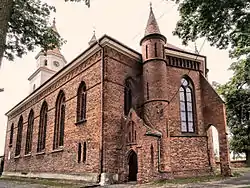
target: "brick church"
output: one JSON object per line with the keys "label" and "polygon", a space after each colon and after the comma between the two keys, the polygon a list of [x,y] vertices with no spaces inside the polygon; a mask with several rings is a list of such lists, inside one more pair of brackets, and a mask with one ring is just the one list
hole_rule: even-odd
{"label": "brick church", "polygon": [[[141,54],[111,37],[106,35],[98,39],[93,36],[89,43],[89,47],[81,54],[68,64],[58,48],[50,50],[45,54],[41,52],[36,56],[37,70],[29,77],[31,92],[28,96],[6,113],[8,117],[3,175],[10,176],[74,179],[101,183],[101,185],[119,182],[136,181],[140,183],[153,180],[206,175],[212,173],[215,165],[211,127],[213,125],[218,130],[220,154],[221,174],[227,176],[231,174],[229,163],[229,151],[226,128],[226,120],[224,103],[206,79],[208,71],[206,57],[198,54],[188,52],[167,43],[167,38],[161,33],[151,7],[144,37],[140,40]],[[52,28],[56,31],[55,21]]]}

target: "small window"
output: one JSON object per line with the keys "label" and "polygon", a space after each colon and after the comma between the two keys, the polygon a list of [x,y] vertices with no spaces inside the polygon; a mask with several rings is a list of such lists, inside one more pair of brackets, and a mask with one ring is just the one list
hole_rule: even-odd
{"label": "small window", "polygon": [[36,85],[34,83],[33,88],[33,92],[36,88]]}
{"label": "small window", "polygon": [[47,60],[44,60],[44,66],[47,66]]}
{"label": "small window", "polygon": [[85,164],[87,157],[87,146],[86,142],[84,142],[83,149],[83,161]]}
{"label": "small window", "polygon": [[147,100],[149,100],[149,85],[147,81]]}
{"label": "small window", "polygon": [[146,44],[146,59],[148,59],[148,46]]}
{"label": "small window", "polygon": [[154,149],[152,143],[150,149],[151,161],[151,165],[153,168],[154,164]]}
{"label": "small window", "polygon": [[164,45],[162,45],[163,56],[164,58],[165,52]]}
{"label": "small window", "polygon": [[78,163],[82,162],[81,161],[82,149],[82,144],[80,143],[78,143]]}
{"label": "small window", "polygon": [[157,43],[154,44],[155,57],[157,57]]}

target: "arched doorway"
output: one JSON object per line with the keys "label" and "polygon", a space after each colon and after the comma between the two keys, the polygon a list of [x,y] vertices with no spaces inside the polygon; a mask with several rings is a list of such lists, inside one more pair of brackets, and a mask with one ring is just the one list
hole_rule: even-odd
{"label": "arched doorway", "polygon": [[218,171],[221,170],[220,155],[220,141],[219,134],[217,129],[214,125],[210,124],[207,131],[208,137],[208,145],[210,156],[209,155],[211,165],[212,165],[214,171]]}
{"label": "arched doorway", "polygon": [[137,181],[138,164],[137,158],[137,154],[132,150],[131,150],[128,157],[128,162],[129,170],[128,181]]}

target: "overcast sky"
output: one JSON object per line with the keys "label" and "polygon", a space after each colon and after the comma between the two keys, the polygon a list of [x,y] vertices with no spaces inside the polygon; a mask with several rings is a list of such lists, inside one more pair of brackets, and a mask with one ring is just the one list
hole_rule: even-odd
{"label": "overcast sky", "polygon": [[[149,0],[129,0],[123,1],[119,0],[91,0],[91,7],[87,8],[83,3],[65,3],[64,0],[47,0],[45,1],[56,6],[57,12],[53,14],[51,20],[56,16],[56,23],[58,31],[67,42],[60,50],[68,62],[85,50],[88,46],[88,42],[92,36],[94,28],[96,31],[97,38],[101,37],[103,34],[107,34],[136,50],[140,53],[139,41],[143,36],[149,13]],[[12,63],[4,59],[0,72],[0,88],[4,88],[5,92],[0,92],[0,155],[4,154],[4,147],[7,119],[4,114],[29,94],[29,83],[27,79],[35,70],[36,64],[35,57],[40,49],[36,49],[36,51],[29,53],[21,59],[17,58]],[[166,36],[169,43],[190,51],[194,51],[194,44],[190,43],[187,47],[181,45],[181,41],[178,37],[171,35],[176,23],[179,18],[178,14],[177,7],[172,1],[162,0],[151,0],[153,5],[153,9],[159,25],[162,34]],[[232,61],[228,57],[228,52],[216,49],[215,47],[211,47],[207,42],[201,50],[201,54],[207,56],[209,72],[209,82],[216,81],[220,83],[225,83],[232,74],[227,70]],[[204,40],[200,39],[196,42],[199,50]]]}

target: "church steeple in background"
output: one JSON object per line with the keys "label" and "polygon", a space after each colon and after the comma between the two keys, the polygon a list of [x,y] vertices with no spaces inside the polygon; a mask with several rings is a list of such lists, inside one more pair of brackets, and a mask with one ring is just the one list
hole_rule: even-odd
{"label": "church steeple in background", "polygon": [[[36,69],[34,72],[28,79],[30,82],[30,91],[32,92],[45,82],[58,71],[65,66],[66,62],[66,61],[59,48],[58,47],[54,47],[56,48],[49,50],[45,52],[41,50],[35,58],[36,58]],[[57,29],[56,24],[55,18],[54,17],[53,22],[51,27],[54,32],[56,32],[59,36],[59,33]]]}

